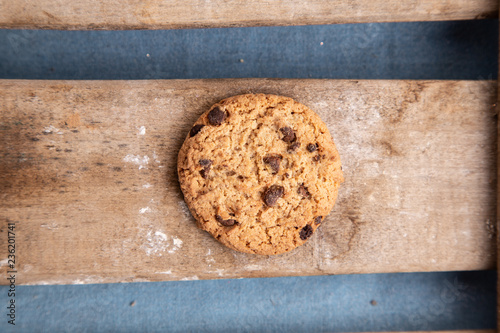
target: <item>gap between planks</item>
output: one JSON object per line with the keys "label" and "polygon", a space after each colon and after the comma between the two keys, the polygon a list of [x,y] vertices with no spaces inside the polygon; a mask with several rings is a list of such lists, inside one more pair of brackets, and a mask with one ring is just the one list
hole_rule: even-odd
{"label": "gap between planks", "polygon": [[[5,235],[8,221],[16,221],[19,284],[68,284],[363,273],[471,270],[494,269],[496,261],[494,229],[496,197],[496,83],[491,81],[441,81],[228,79],[223,80],[103,81],[48,81],[0,80],[0,232]],[[247,92],[280,94],[291,97],[315,110],[327,124],[339,149],[346,179],[341,188],[336,206],[314,237],[305,245],[285,255],[272,257],[243,254],[225,248],[206,233],[197,229],[180,193],[175,167],[177,154],[187,132],[201,113],[222,98]],[[7,273],[6,246],[0,246],[0,272]]]}
{"label": "gap between planks", "polygon": [[425,0],[416,1],[410,0],[368,0],[362,1],[342,0],[332,1],[328,0],[250,1],[223,1],[219,0],[209,1],[198,0],[178,1],[149,0],[109,1],[101,1],[98,5],[92,0],[73,1],[65,0],[0,0],[0,28],[15,29],[41,29],[86,30],[106,29],[111,30],[142,29],[162,29],[224,27],[271,26],[352,23],[461,20],[492,18],[498,17],[498,0],[461,0],[447,1]]}

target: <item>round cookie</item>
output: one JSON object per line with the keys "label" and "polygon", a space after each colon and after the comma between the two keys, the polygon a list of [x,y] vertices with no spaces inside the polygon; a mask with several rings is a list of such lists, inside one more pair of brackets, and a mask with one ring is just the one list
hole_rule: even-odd
{"label": "round cookie", "polygon": [[339,186],[343,181],[340,158],[329,131],[318,115],[305,106],[287,97],[259,94],[247,94],[227,98],[214,105],[198,119],[188,134],[178,156],[178,175],[184,198],[199,227],[228,247],[238,251],[266,255],[281,254],[302,245],[316,230],[334,206]]}

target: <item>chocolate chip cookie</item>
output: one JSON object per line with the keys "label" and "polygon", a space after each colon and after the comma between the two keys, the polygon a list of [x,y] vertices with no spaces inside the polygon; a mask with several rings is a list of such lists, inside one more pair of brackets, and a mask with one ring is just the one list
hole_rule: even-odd
{"label": "chocolate chip cookie", "polygon": [[269,255],[281,254],[300,246],[310,238],[334,206],[339,187],[343,180],[340,158],[329,131],[318,115],[305,106],[287,97],[259,94],[246,94],[225,99],[213,106],[199,118],[189,132],[178,155],[178,173],[181,187],[185,200],[199,227],[228,247],[241,252]]}

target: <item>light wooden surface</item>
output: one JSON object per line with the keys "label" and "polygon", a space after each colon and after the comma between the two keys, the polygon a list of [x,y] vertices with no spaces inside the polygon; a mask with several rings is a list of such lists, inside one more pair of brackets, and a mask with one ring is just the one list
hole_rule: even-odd
{"label": "light wooden surface", "polygon": [[211,1],[201,0],[171,1],[157,0],[127,0],[123,1],[111,0],[106,1],[86,0],[77,1],[63,0],[0,0],[0,28],[80,29],[88,30],[99,29],[165,29],[214,27],[296,25],[373,22],[419,21],[458,20],[498,17],[498,0],[366,0],[362,1],[342,0],[331,1],[327,0],[262,0],[252,1],[234,0],[230,1],[216,0]]}
{"label": "light wooden surface", "polygon": [[[16,222],[17,282],[23,284],[64,284],[332,274],[493,269],[496,263],[494,230],[496,197],[496,120],[494,116],[497,84],[491,81],[388,81],[237,79],[223,80],[119,81],[42,81],[0,80],[0,232],[5,236],[8,221]],[[238,253],[222,246],[206,233],[198,230],[182,199],[175,170],[176,156],[185,136],[198,116],[212,104],[225,97],[246,92],[274,93],[292,97],[316,111],[328,125],[341,155],[346,180],[341,188],[337,205],[320,230],[306,245],[282,256],[268,257]],[[0,242],[0,271],[3,277],[7,269],[6,235]]]}

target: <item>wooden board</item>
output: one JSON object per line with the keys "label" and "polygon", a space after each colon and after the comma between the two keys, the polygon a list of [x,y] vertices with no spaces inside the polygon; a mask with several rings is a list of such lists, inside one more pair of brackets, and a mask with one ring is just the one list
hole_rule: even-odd
{"label": "wooden board", "polygon": [[344,23],[414,21],[460,20],[488,18],[498,17],[498,0],[402,0],[375,0],[369,1],[335,0],[290,0],[286,1],[268,0],[249,1],[237,0],[227,1],[217,0],[213,1],[197,0],[180,1],[148,0],[106,1],[84,0],[80,1],[60,0],[0,0],[0,28],[57,29],[160,29],[249,26],[327,24]]}
{"label": "wooden board", "polygon": [[[0,80],[0,235],[0,270],[3,277],[7,270],[6,236],[8,223],[15,223],[18,284],[64,284],[361,273],[495,269],[496,257],[494,232],[496,195],[496,83],[491,81],[387,81],[232,79],[223,80],[121,81],[42,81]],[[177,154],[186,134],[198,116],[212,104],[225,97],[246,92],[274,93],[292,97],[314,109],[327,124],[339,148],[346,180],[341,188],[337,205],[320,230],[307,244],[285,255],[273,257],[250,255],[226,249],[205,232],[198,230],[182,199],[175,168]]]}
{"label": "wooden board", "polygon": [[[498,267],[500,267],[500,232],[499,234],[500,227],[500,177],[498,177],[500,174],[500,137],[500,123],[499,121],[497,131],[499,134],[497,140],[498,140],[497,151],[497,166],[499,169],[497,169],[497,177],[498,182],[497,187],[497,220],[495,225],[496,227],[497,255],[497,328],[500,328],[500,280],[498,272]],[[497,116],[500,111],[500,68],[499,66],[499,72],[497,84],[497,97],[496,110]],[[498,55],[499,63],[498,61],[500,67],[500,38],[499,36],[499,51]]]}
{"label": "wooden board", "polygon": [[[476,329],[474,330],[456,330],[436,331],[391,331],[391,333],[493,333],[497,332],[496,330],[488,329]],[[381,333],[383,332],[369,331],[365,333]],[[390,332],[386,332],[384,333],[388,333]]]}
{"label": "wooden board", "polygon": [[394,333],[441,333],[494,333],[498,331],[494,330],[482,329],[477,329],[475,330],[458,330],[438,331],[404,331],[397,332],[395,331],[391,333]]}

